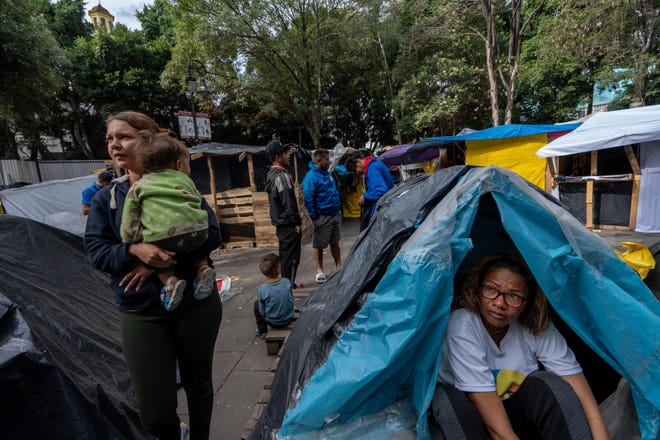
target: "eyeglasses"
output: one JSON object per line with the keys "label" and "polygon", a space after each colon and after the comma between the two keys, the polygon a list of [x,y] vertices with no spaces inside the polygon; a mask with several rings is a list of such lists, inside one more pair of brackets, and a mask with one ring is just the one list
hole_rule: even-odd
{"label": "eyeglasses", "polygon": [[481,293],[483,297],[492,300],[496,299],[498,296],[502,295],[505,303],[510,306],[517,308],[521,307],[522,305],[528,298],[513,293],[507,292],[503,292],[494,287],[487,285],[481,285]]}

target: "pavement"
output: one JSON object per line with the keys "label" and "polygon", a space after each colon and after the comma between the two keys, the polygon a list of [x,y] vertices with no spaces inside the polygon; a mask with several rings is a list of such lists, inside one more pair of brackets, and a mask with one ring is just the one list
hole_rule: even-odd
{"label": "pavement", "polygon": [[[223,318],[214,352],[214,362],[213,381],[215,389],[215,403],[212,421],[210,438],[216,440],[239,440],[246,424],[252,417],[254,409],[266,385],[272,380],[271,368],[276,360],[276,356],[268,356],[265,341],[255,337],[256,322],[252,311],[258,286],[263,283],[264,277],[258,269],[259,261],[264,254],[272,252],[277,253],[277,248],[248,248],[227,250],[214,257],[214,263],[218,276],[232,277],[231,289],[223,298]],[[297,281],[303,283],[305,288],[319,286],[315,281],[316,269],[310,240],[302,245]],[[342,238],[340,244],[342,259],[347,255],[359,233],[359,219],[344,219],[342,226]],[[187,405],[184,390],[179,389],[179,409],[182,420],[187,421]],[[324,253],[324,267],[327,275],[334,267],[334,262],[327,247]]]}
{"label": "pavement", "polygon": [[[276,248],[250,248],[226,250],[213,258],[218,275],[232,278],[231,290],[223,297],[223,318],[214,352],[214,366],[213,379],[215,390],[215,403],[210,438],[216,440],[239,440],[246,424],[251,418],[265,385],[272,379],[271,370],[276,358],[267,354],[265,341],[254,336],[256,326],[253,311],[257,288],[265,279],[257,267],[261,256],[270,252],[278,253]],[[660,241],[660,234],[641,234],[630,231],[603,230],[594,232],[603,237],[615,248],[621,241],[632,241],[650,246]],[[297,281],[308,287],[319,286],[315,281],[316,268],[310,243],[303,243]],[[359,233],[359,219],[344,219],[342,227],[342,239],[340,243],[342,259],[346,257]],[[183,420],[187,421],[187,403],[182,388],[179,392],[179,409]],[[334,263],[327,248],[324,253],[326,274],[333,268]]]}

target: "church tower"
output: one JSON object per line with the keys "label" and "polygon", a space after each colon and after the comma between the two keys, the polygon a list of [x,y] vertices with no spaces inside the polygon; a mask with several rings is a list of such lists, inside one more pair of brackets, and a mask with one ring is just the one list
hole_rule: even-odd
{"label": "church tower", "polygon": [[102,6],[100,0],[99,3],[87,12],[92,22],[92,23],[96,33],[101,29],[105,29],[106,33],[111,33],[113,29],[114,21],[115,17],[106,9]]}

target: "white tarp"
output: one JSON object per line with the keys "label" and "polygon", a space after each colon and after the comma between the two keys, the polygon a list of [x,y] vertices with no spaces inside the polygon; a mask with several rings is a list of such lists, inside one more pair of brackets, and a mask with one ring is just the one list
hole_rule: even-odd
{"label": "white tarp", "polygon": [[642,172],[640,183],[640,188],[636,229],[637,232],[655,233],[660,233],[660,140],[641,144],[640,153],[640,165]]}
{"label": "white tarp", "polygon": [[541,158],[567,155],[652,141],[660,139],[660,105],[649,106],[608,112],[596,113],[582,125],[571,132],[549,143],[537,151],[536,155]]}
{"label": "white tarp", "polygon": [[573,131],[549,143],[537,151],[536,156],[541,157],[551,157],[562,156],[641,143],[640,152],[640,164],[641,172],[640,189],[636,227],[636,232],[653,233],[660,233],[660,105],[649,106],[608,112],[596,113],[582,125]]}
{"label": "white tarp", "polygon": [[0,199],[6,214],[32,219],[78,235],[83,235],[87,218],[81,214],[82,191],[97,180],[96,174],[72,179],[48,181],[19,188],[9,189],[0,191]]}

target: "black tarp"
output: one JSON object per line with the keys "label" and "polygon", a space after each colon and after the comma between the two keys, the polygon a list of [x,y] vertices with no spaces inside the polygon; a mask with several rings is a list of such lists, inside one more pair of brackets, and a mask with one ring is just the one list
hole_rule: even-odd
{"label": "black tarp", "polygon": [[0,439],[124,439],[149,438],[140,425],[132,385],[122,353],[118,311],[106,275],[90,267],[83,250],[82,238],[32,220],[0,214],[0,381]]}
{"label": "black tarp", "polygon": [[[628,226],[630,222],[630,212],[632,188],[632,182],[628,181],[620,182],[594,182],[593,207],[593,223],[597,225],[609,225]],[[566,182],[561,184],[560,191],[560,199],[563,205],[575,216],[583,223],[586,223],[586,182]]]}

